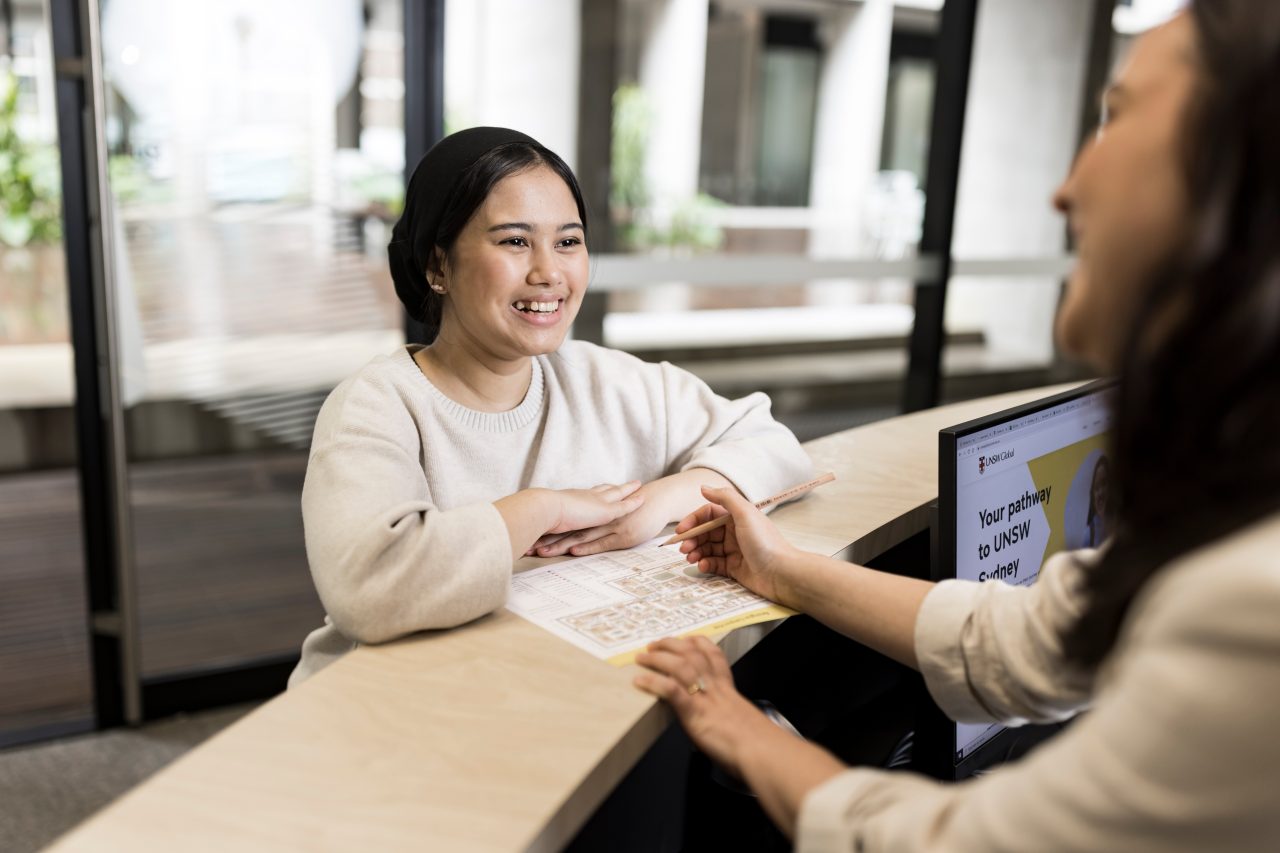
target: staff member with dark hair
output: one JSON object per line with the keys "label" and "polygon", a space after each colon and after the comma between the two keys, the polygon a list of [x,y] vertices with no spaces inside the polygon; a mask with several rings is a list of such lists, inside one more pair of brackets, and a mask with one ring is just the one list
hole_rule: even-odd
{"label": "staff member with dark hair", "polygon": [[[1280,4],[1269,0],[1193,0],[1188,11],[1142,38],[1106,99],[1106,120],[1055,197],[1077,239],[1080,257],[1056,325],[1061,345],[1120,378],[1110,455],[1115,525],[1108,548],[1052,556],[1032,588],[949,580],[935,586],[795,551],[750,504],[726,490],[708,489],[711,504],[680,524],[680,531],[727,511],[733,522],[684,545],[690,560],[803,612],[921,671],[935,701],[957,721],[1013,723],[1061,720],[1087,708],[1090,712],[1026,758],[968,783],[945,785],[908,773],[843,767],[833,756],[775,727],[736,692],[722,654],[709,641],[663,640],[644,657],[638,685],[668,700],[699,747],[750,783],[771,816],[807,851],[1276,850],[1280,842],[1280,360]],[[831,679],[858,678],[833,667]]]}
{"label": "staff member with dark hair", "polygon": [[575,175],[559,157],[524,134],[500,128],[474,128],[451,135],[432,148],[415,169],[389,250],[396,291],[411,315],[439,332],[428,346],[410,345],[374,360],[332,392],[317,419],[302,498],[307,554],[317,590],[328,614],[325,625],[307,637],[293,683],[307,677],[359,643],[378,643],[424,629],[453,627],[488,613],[504,604],[514,560],[524,555],[588,554],[644,542],[702,502],[699,485],[716,482],[757,501],[811,476],[811,463],[791,432],[771,418],[769,398],[758,393],[733,402],[719,397],[694,375],[668,364],[648,364],[624,353],[565,339],[587,287],[589,274],[585,208]]}

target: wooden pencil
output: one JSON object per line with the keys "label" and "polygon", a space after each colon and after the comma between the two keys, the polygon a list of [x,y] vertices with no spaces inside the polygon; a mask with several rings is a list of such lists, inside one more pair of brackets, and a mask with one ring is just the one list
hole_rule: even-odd
{"label": "wooden pencil", "polygon": [[[835,474],[828,472],[810,481],[790,488],[778,494],[754,504],[757,509],[763,509],[767,507],[799,496],[811,490],[834,480]],[[698,525],[683,533],[674,536],[663,542],[660,547],[688,540],[707,532],[723,526],[730,520],[731,515],[726,514],[711,521]]]}

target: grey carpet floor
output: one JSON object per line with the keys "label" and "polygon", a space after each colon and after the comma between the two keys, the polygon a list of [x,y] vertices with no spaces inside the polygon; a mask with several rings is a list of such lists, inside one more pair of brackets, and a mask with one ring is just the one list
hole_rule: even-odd
{"label": "grey carpet floor", "polygon": [[41,848],[178,757],[251,710],[252,704],[190,715],[182,715],[134,729],[119,729],[61,740],[51,743],[0,751],[0,851],[7,853],[27,853]]}

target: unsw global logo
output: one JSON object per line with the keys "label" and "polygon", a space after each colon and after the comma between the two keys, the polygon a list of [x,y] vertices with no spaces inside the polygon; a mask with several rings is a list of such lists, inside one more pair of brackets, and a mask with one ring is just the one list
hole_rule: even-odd
{"label": "unsw global logo", "polygon": [[1014,449],[1001,451],[991,456],[980,455],[978,458],[978,467],[980,475],[984,474],[987,468],[999,462],[1012,458],[1014,455]]}

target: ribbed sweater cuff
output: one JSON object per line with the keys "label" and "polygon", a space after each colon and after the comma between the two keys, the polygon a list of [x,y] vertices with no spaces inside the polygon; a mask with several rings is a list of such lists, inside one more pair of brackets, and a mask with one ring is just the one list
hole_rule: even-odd
{"label": "ribbed sweater cuff", "polygon": [[914,639],[918,665],[931,696],[949,718],[961,721],[989,721],[992,715],[978,702],[970,687],[961,639],[963,630],[973,611],[981,588],[977,583],[960,580],[947,580],[939,583],[927,594],[918,612]]}

